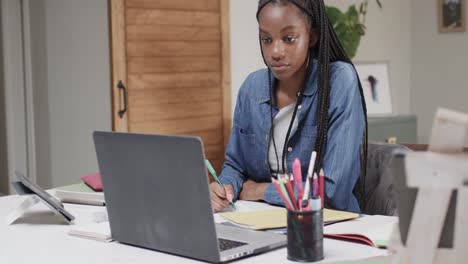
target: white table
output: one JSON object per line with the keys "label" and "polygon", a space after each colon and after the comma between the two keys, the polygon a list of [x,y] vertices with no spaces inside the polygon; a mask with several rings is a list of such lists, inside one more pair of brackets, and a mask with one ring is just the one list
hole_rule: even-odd
{"label": "white table", "polygon": [[[72,225],[60,224],[59,217],[55,216],[49,209],[42,204],[38,204],[31,208],[25,216],[19,219],[12,225],[8,226],[5,217],[16,208],[26,197],[14,196],[0,197],[0,263],[45,263],[50,264],[54,263],[67,264],[97,263],[101,264],[108,263],[116,264],[121,263],[162,263],[166,264],[179,263],[205,263],[194,260],[154,251],[121,244],[117,242],[108,243],[95,241],[71,236],[67,234]],[[324,243],[325,251],[325,258],[324,262],[359,259],[386,255],[388,251],[363,245],[335,240],[325,239]],[[105,211],[105,207],[65,204],[65,208],[71,212],[76,218],[73,224],[80,225],[93,223],[93,213]],[[286,248],[283,248],[234,262],[236,263],[297,263],[288,261],[286,257]]]}

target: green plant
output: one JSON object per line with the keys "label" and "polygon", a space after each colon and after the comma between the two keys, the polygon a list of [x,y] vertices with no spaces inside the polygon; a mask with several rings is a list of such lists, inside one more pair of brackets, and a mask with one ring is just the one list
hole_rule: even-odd
{"label": "green plant", "polygon": [[[365,22],[369,0],[362,0],[358,7],[354,4],[350,6],[346,12],[342,12],[341,10],[336,7],[331,6],[327,6],[326,10],[330,20],[341,42],[349,57],[353,58],[356,54],[361,38],[365,33],[366,29]],[[377,3],[380,9],[382,9],[382,5],[380,0],[376,0]]]}

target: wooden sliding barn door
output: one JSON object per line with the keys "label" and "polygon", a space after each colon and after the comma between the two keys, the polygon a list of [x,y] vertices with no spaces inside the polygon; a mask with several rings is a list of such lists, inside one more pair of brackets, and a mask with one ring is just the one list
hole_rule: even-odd
{"label": "wooden sliding barn door", "polygon": [[211,160],[218,172],[224,160],[224,152],[231,126],[229,39],[228,0],[109,0],[111,25],[112,88],[113,104],[113,125],[115,131],[188,135],[200,136],[204,143],[206,157]]}

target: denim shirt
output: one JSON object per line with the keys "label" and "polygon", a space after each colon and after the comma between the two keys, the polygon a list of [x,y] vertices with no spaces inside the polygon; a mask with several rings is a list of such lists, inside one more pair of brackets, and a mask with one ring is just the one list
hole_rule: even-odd
{"label": "denim shirt", "polygon": [[[326,152],[323,161],[323,165],[325,176],[325,192],[331,206],[338,209],[356,212],[361,212],[356,198],[353,194],[353,190],[360,173],[360,144],[364,133],[365,123],[358,83],[357,75],[352,65],[342,62],[335,62],[330,64],[330,96],[328,134]],[[250,74],[244,82],[239,90],[234,114],[232,130],[225,154],[225,160],[219,180],[224,184],[232,184],[234,191],[234,200],[237,200],[245,181],[250,180],[257,182],[271,182],[264,193],[263,199],[268,203],[285,206],[271,181],[271,173],[268,163],[269,132],[271,127],[269,86],[267,69],[262,69]],[[316,113],[318,96],[317,91],[317,61],[314,60],[310,73],[307,77],[303,100],[297,111],[298,127],[288,141],[288,150],[286,160],[288,171],[292,171],[292,163],[295,157],[300,159],[303,178],[305,182],[310,157],[317,137],[317,128]],[[273,107],[273,115],[277,115],[279,108]]]}

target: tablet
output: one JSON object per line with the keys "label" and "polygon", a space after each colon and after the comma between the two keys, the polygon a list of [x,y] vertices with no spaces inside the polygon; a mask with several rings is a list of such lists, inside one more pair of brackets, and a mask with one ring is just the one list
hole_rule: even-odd
{"label": "tablet", "polygon": [[17,180],[12,182],[12,184],[16,191],[20,195],[29,195],[33,194],[37,195],[40,199],[42,201],[52,210],[59,215],[61,215],[68,223],[74,220],[74,216],[65,210],[63,204],[36,184],[32,182],[26,177],[22,174],[18,172],[15,172],[15,177],[16,175]]}

